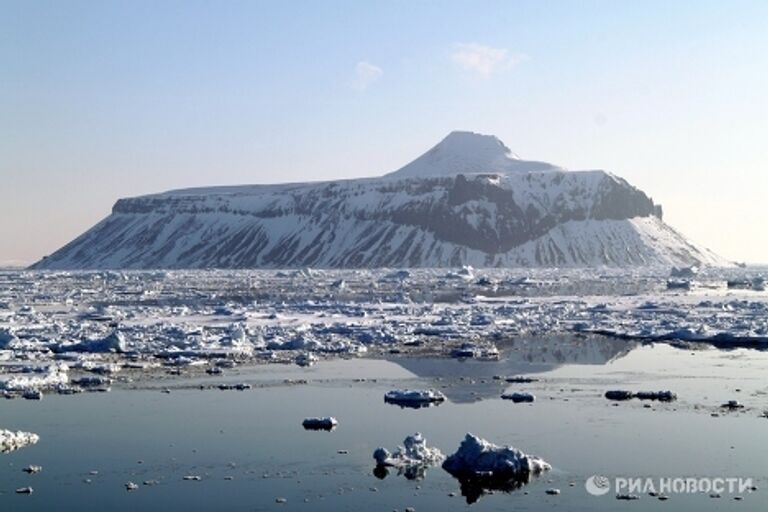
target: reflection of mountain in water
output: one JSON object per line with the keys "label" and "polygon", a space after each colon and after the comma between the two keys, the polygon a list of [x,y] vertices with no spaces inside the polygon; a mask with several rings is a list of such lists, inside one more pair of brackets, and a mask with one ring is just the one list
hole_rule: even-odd
{"label": "reflection of mountain in water", "polygon": [[472,402],[479,398],[499,397],[501,383],[493,380],[493,376],[508,376],[549,372],[563,365],[603,365],[625,356],[636,347],[639,343],[623,340],[618,340],[600,336],[576,336],[570,335],[539,338],[514,340],[503,346],[499,346],[500,358],[496,361],[465,359],[466,360],[431,358],[399,358],[391,360],[419,377],[430,379],[440,378],[450,382],[451,386],[440,389],[453,402]]}

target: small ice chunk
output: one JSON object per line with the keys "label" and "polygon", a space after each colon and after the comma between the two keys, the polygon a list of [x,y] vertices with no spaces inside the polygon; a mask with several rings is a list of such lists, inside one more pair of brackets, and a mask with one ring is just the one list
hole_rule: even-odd
{"label": "small ice chunk", "polygon": [[528,383],[537,382],[539,379],[532,377],[525,376],[521,375],[516,376],[508,377],[504,380],[509,383]]}
{"label": "small ice chunk", "polygon": [[411,390],[406,389],[402,390],[393,390],[386,393],[384,397],[384,402],[401,405],[410,406],[422,406],[445,401],[445,395],[438,391],[432,389],[422,390]]}
{"label": "small ice chunk", "polygon": [[631,391],[621,390],[610,390],[605,393],[605,398],[612,400],[617,400],[621,401],[626,400],[630,400],[635,395]]}
{"label": "small ice chunk", "polygon": [[330,431],[334,429],[338,426],[338,422],[336,418],[332,417],[308,417],[303,420],[302,425],[306,430],[323,430]]}
{"label": "small ice chunk", "polygon": [[41,467],[43,466],[35,465],[30,465],[26,467],[21,470],[29,474],[36,474],[41,472],[43,468]]}
{"label": "small ice chunk", "polygon": [[139,487],[136,483],[128,481],[125,485],[126,490],[129,491],[134,491],[138,489]]}
{"label": "small ice chunk", "polygon": [[535,401],[535,395],[527,392],[513,392],[511,393],[505,393],[501,395],[501,398],[505,400],[510,400],[516,403],[530,403]]}
{"label": "small ice chunk", "polygon": [[31,400],[43,400],[43,392],[38,389],[28,389],[23,391],[22,396],[24,399]]}
{"label": "small ice chunk", "polygon": [[314,365],[318,361],[318,357],[310,352],[305,352],[298,355],[295,359],[295,363],[299,366],[304,367],[308,367]]}

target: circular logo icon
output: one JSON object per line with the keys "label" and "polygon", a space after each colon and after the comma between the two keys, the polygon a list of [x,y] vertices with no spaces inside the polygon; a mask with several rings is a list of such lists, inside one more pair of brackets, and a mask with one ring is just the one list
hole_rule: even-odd
{"label": "circular logo icon", "polygon": [[599,475],[593,475],[587,479],[585,483],[585,487],[588,493],[595,496],[602,496],[607,494],[610,490],[610,479],[607,477]]}

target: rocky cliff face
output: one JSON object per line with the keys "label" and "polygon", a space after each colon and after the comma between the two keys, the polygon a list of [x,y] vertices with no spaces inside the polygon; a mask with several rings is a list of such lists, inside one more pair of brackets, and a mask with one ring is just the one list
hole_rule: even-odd
{"label": "rocky cliff face", "polygon": [[661,221],[661,209],[647,195],[621,179],[603,171],[569,172],[548,164],[519,160],[495,137],[461,133],[452,135],[404,168],[382,178],[287,185],[227,187],[183,190],[117,201],[111,215],[65,247],[37,263],[34,268],[271,268],[309,266],[328,267],[415,267],[471,265],[480,266],[566,266],[720,263],[718,257],[690,243]]}

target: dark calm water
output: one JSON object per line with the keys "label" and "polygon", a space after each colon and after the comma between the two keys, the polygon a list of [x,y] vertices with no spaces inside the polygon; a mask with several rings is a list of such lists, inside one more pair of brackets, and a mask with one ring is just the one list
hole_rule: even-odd
{"label": "dark calm water", "polygon": [[[41,436],[40,444],[0,456],[0,511],[163,510],[167,511],[342,510],[478,510],[768,510],[768,419],[758,417],[768,406],[768,355],[748,350],[691,352],[666,346],[636,347],[624,343],[555,341],[543,352],[524,342],[511,347],[500,362],[487,362],[426,359],[332,361],[308,369],[272,366],[240,370],[230,378],[254,383],[255,389],[245,392],[189,389],[197,381],[176,380],[171,395],[150,387],[68,397],[48,396],[41,402],[17,400],[0,402],[0,427],[33,431]],[[516,492],[487,494],[470,506],[460,494],[459,483],[440,468],[432,468],[420,482],[392,474],[382,480],[373,475],[372,451],[378,446],[397,447],[406,435],[418,431],[446,454],[453,453],[467,431],[501,444],[511,444],[550,462],[555,469]],[[674,495],[664,503],[646,495],[632,503],[588,495],[584,480],[595,473],[608,476],[751,476],[760,489],[735,502],[732,496]],[[450,400],[441,406],[418,410],[404,409],[383,403],[383,393],[395,386],[442,387]],[[616,386],[631,389],[672,389],[680,394],[679,402],[645,408],[639,401],[612,406],[601,393]],[[536,371],[543,381],[509,388],[532,390],[538,397],[533,405],[516,405],[497,398],[506,387],[491,376]],[[339,419],[340,427],[331,433],[303,431],[300,420],[311,415],[333,415]],[[720,402],[736,397],[750,407],[744,412],[711,417]],[[28,464],[43,465],[43,473],[29,476],[20,470]],[[289,386],[281,383],[284,378],[307,378],[310,384]],[[15,495],[15,488],[32,485],[33,495]],[[123,485],[132,480],[141,487],[128,493]],[[201,475],[202,481],[183,481],[184,475]],[[559,496],[548,496],[545,489],[560,488]],[[200,381],[212,384],[226,379],[212,377]],[[142,486],[143,480],[158,480],[157,486]],[[275,503],[277,497],[287,498],[286,504]]]}

